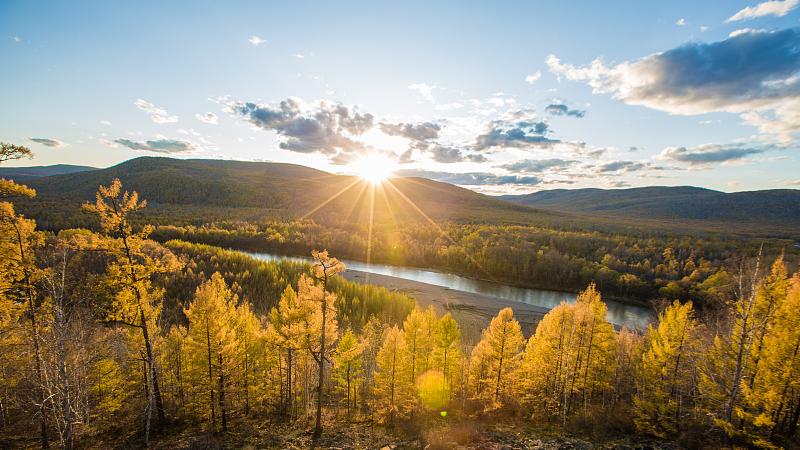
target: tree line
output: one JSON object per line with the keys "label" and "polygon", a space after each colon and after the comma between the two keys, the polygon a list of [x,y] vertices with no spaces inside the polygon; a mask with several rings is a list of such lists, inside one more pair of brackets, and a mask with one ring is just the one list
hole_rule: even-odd
{"label": "tree line", "polygon": [[370,258],[373,262],[438,269],[469,276],[527,287],[579,291],[593,281],[606,296],[647,301],[660,298],[680,298],[693,301],[698,308],[715,307],[717,300],[731,291],[740,258],[744,255],[753,257],[760,252],[773,258],[785,251],[786,262],[791,267],[797,267],[798,253],[784,242],[772,241],[766,243],[717,237],[657,236],[647,237],[577,230],[561,230],[537,226],[445,223],[439,228],[423,223],[405,224],[401,226],[376,224],[372,232],[372,243],[368,245],[368,230],[360,224],[323,224],[307,219],[299,221],[270,221],[263,223],[224,221],[198,226],[160,225],[154,231],[153,237],[160,241],[176,239],[238,249],[297,255],[307,254],[315,248],[326,248],[344,258],[364,261],[370,246]]}

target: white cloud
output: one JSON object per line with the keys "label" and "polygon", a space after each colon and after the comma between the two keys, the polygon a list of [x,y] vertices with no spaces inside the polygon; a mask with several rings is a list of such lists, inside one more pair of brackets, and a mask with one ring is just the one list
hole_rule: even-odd
{"label": "white cloud", "polygon": [[764,2],[752,7],[747,7],[741,10],[726,20],[726,22],[731,22],[751,19],[771,15],[781,17],[786,15],[800,4],[800,0],[774,0],[770,1]]}
{"label": "white cloud", "polygon": [[255,46],[259,46],[267,43],[267,40],[264,39],[256,35],[252,35],[248,40],[248,42]]}
{"label": "white cloud", "polygon": [[540,70],[535,72],[525,77],[525,82],[529,84],[533,84],[541,78],[541,74]]}
{"label": "white cloud", "polygon": [[767,32],[744,30],[723,41],[708,43],[691,42],[664,52],[610,66],[598,58],[585,67],[562,63],[555,55],[548,55],[546,62],[552,72],[569,80],[586,82],[597,93],[610,93],[617,99],[631,105],[640,105],[674,114],[693,115],[715,112],[739,113],[746,123],[757,127],[761,133],[772,135],[783,141],[792,141],[792,134],[800,132],[800,56],[800,28]]}
{"label": "white cloud", "polygon": [[203,114],[198,113],[194,116],[200,121],[207,124],[211,124],[216,125],[218,122],[218,116],[212,112],[207,112]]}
{"label": "white cloud", "polygon": [[409,89],[418,93],[427,101],[431,102],[435,102],[435,98],[432,93],[435,88],[435,86],[424,83],[415,83],[408,86],[408,90]]}
{"label": "white cloud", "polygon": [[98,122],[102,125],[106,126],[110,126],[111,124],[111,122],[107,120],[101,120]]}
{"label": "white cloud", "polygon": [[298,53],[294,55],[295,58],[300,59],[305,59],[305,55],[303,54]]}
{"label": "white cloud", "polygon": [[710,27],[703,25],[699,27],[700,32],[705,32],[709,30],[710,28]]}
{"label": "white cloud", "polygon": [[456,102],[451,102],[449,103],[437,104],[434,108],[438,111],[448,111],[463,108],[464,106],[463,104]]}
{"label": "white cloud", "polygon": [[677,20],[675,24],[678,26],[683,26],[687,25],[687,20],[686,22],[685,18],[681,18]]}
{"label": "white cloud", "polygon": [[13,36],[11,39],[16,43],[20,43],[22,42],[22,38],[18,36]]}
{"label": "white cloud", "polygon": [[170,114],[163,108],[157,106],[143,99],[137,99],[134,103],[135,106],[141,110],[149,114],[152,122],[161,124],[168,123],[174,123],[178,122],[178,117]]}

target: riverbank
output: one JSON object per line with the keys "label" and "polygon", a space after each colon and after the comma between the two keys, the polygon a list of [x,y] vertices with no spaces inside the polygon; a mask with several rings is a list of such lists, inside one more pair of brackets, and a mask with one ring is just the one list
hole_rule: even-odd
{"label": "riverbank", "polygon": [[389,276],[347,269],[342,275],[347,279],[353,281],[383,286],[392,291],[398,291],[413,297],[424,309],[432,305],[439,315],[450,312],[458,322],[462,330],[462,338],[466,344],[474,344],[479,340],[481,331],[500,310],[506,307],[511,307],[526,336],[530,336],[535,330],[536,325],[550,309],[544,307],[506,300],[491,296],[455,290],[440,286]]}

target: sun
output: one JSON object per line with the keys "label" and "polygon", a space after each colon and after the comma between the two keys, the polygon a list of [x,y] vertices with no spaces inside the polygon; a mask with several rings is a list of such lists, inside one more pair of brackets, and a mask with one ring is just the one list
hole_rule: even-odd
{"label": "sun", "polygon": [[350,165],[353,171],[361,178],[375,185],[380,184],[385,180],[392,175],[395,166],[395,162],[386,156],[378,154],[370,154],[361,157]]}

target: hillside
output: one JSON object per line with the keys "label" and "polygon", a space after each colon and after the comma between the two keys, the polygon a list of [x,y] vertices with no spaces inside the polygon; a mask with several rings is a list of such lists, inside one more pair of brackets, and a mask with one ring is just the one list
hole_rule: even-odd
{"label": "hillside", "polygon": [[[236,219],[256,221],[273,218],[280,219],[310,217],[318,221],[353,222],[365,223],[370,211],[372,186],[356,177],[336,175],[299,165],[275,163],[213,160],[186,160],[156,157],[140,157],[109,168],[28,179],[26,183],[38,191],[38,199],[19,203],[22,210],[39,219],[44,227],[59,228],[69,210],[75,211],[81,203],[92,200],[99,184],[106,185],[115,178],[121,178],[125,189],[138,191],[149,203],[146,213],[151,221],[159,223],[200,223],[225,219]],[[419,210],[436,220],[482,220],[523,222],[556,220],[564,214],[538,211],[529,207],[513,204],[452,185],[419,178],[395,178],[376,188],[373,215],[376,223],[424,219]]]}
{"label": "hillside", "polygon": [[138,191],[149,203],[145,216],[147,221],[158,224],[199,224],[225,220],[261,221],[275,219],[313,218],[316,222],[338,224],[366,224],[371,214],[376,224],[426,221],[421,212],[435,221],[476,222],[495,224],[529,224],[569,230],[579,229],[618,232],[639,235],[662,233],[696,234],[708,232],[744,236],[791,238],[800,238],[800,190],[779,190],[727,193],[693,187],[656,187],[610,190],[596,189],[550,190],[527,195],[492,197],[449,184],[421,178],[394,178],[375,189],[373,203],[370,185],[357,177],[337,175],[295,164],[194,159],[188,160],[159,157],[139,157],[105,169],[61,165],[43,167],[3,169],[0,173],[24,182],[38,191],[37,200],[18,202],[21,211],[38,219],[41,226],[50,229],[66,226],[87,226],[94,222],[77,212],[81,203],[92,200],[98,186],[120,177],[126,189]]}
{"label": "hillside", "polygon": [[672,221],[676,223],[717,225],[722,227],[761,226],[769,230],[782,230],[800,229],[800,190],[783,189],[727,193],[696,187],[680,186],[676,187],[650,187],[606,190],[602,189],[561,189],[542,191],[526,195],[506,195],[499,198],[515,203],[558,212],[586,214],[621,220],[639,219],[643,220]]}
{"label": "hillside", "polygon": [[57,175],[77,173],[82,172],[96,170],[94,167],[74,165],[64,164],[55,164],[57,165],[24,167],[0,167],[0,178],[13,179],[17,181],[26,181],[35,178]]}

